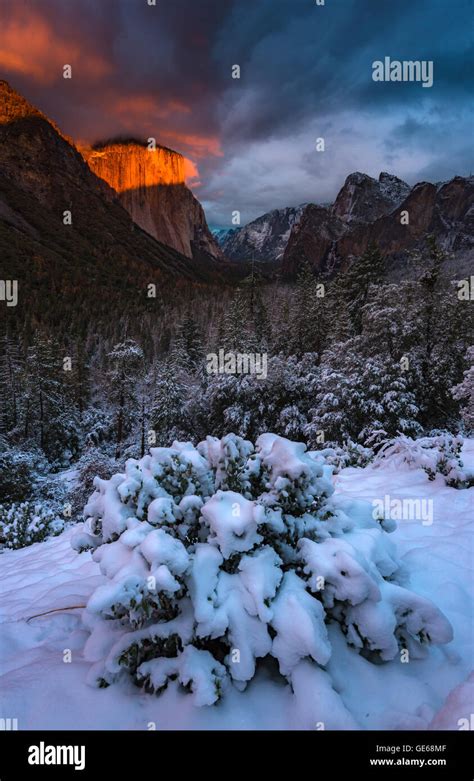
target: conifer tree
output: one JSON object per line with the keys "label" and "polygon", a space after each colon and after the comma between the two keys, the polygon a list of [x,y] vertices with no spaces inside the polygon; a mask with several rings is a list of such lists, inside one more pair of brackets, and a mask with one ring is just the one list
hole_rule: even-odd
{"label": "conifer tree", "polygon": [[115,457],[120,459],[125,438],[135,424],[138,407],[137,392],[137,380],[143,370],[143,351],[132,339],[128,339],[116,345],[108,355],[108,364],[107,379],[109,391],[109,398],[113,408],[116,421],[115,448]]}
{"label": "conifer tree", "polygon": [[347,309],[353,333],[357,335],[362,332],[362,310],[370,295],[371,286],[380,282],[384,267],[384,259],[375,243],[371,243],[361,257],[356,259],[344,273],[341,282],[341,292],[347,303]]}
{"label": "conifer tree", "polygon": [[23,367],[23,361],[19,341],[13,335],[5,333],[0,341],[0,396],[2,400],[0,407],[0,433],[6,434],[16,428],[19,422],[21,410],[21,378]]}
{"label": "conifer tree", "polygon": [[464,374],[462,382],[455,386],[452,390],[454,398],[462,402],[461,415],[463,421],[468,431],[474,430],[474,345],[468,348],[466,356],[468,367]]}
{"label": "conifer tree", "polygon": [[221,333],[222,333],[223,344],[218,344],[218,348],[243,352],[248,344],[250,336],[249,332],[250,316],[247,297],[241,289],[237,289],[229,303],[224,313]]}
{"label": "conifer tree", "polygon": [[314,274],[309,264],[305,261],[298,274],[293,306],[291,330],[291,341],[292,351],[299,355],[309,352],[315,352],[320,356],[325,346],[327,334],[327,317],[325,297],[325,288],[323,284]]}
{"label": "conifer tree", "polygon": [[185,407],[187,398],[187,391],[182,374],[181,356],[178,350],[172,349],[168,356],[157,368],[153,399],[150,415],[151,424],[156,436],[156,441],[162,444],[170,443],[176,438],[183,435],[187,426]]}
{"label": "conifer tree", "polygon": [[202,363],[204,351],[201,335],[196,321],[188,314],[184,319],[179,328],[177,341],[179,342],[182,358],[183,367],[194,374]]}

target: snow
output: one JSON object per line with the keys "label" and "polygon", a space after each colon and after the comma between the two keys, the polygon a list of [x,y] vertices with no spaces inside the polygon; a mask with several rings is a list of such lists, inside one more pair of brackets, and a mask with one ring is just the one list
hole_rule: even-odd
{"label": "snow", "polygon": [[154,690],[160,690],[166,685],[169,678],[174,675],[185,686],[190,685],[193,693],[193,700],[196,706],[211,705],[218,699],[218,687],[223,685],[225,669],[221,664],[217,663],[208,651],[199,650],[191,646],[187,646],[182,653],[175,658],[165,658],[155,659],[141,664],[139,670],[141,677],[147,679]]}
{"label": "snow", "polygon": [[324,611],[320,602],[308,593],[303,582],[295,573],[290,571],[285,573],[282,584],[277,597],[273,605],[274,615],[271,623],[278,633],[273,642],[273,654],[278,658],[280,670],[284,676],[293,672],[299,661],[308,656],[323,665],[327,663],[331,655],[331,650],[324,621]]}
{"label": "snow", "polygon": [[[230,620],[230,632],[244,632],[231,640],[242,656],[233,677],[242,683],[249,678],[254,658],[264,654],[270,640],[262,619],[280,623],[278,661],[291,667],[292,689],[266,661],[243,692],[233,685],[226,685],[222,699],[216,707],[195,707],[214,701],[221,674],[212,657],[195,656],[201,652],[188,646],[176,674],[193,690],[190,697],[172,681],[158,699],[133,685],[125,678],[106,689],[91,688],[86,682],[93,658],[102,659],[105,649],[90,646],[91,637],[99,645],[100,633],[89,636],[81,621],[81,609],[100,585],[110,587],[110,581],[102,574],[96,553],[76,553],[71,547],[71,528],[58,537],[21,549],[1,553],[0,718],[18,718],[20,729],[183,729],[465,729],[473,711],[472,638],[474,489],[454,489],[438,473],[432,482],[421,468],[401,464],[396,468],[380,465],[343,469],[333,477],[335,504],[346,518],[356,519],[356,529],[347,531],[342,539],[325,539],[317,547],[328,552],[320,561],[308,556],[317,574],[334,580],[334,588],[344,589],[344,576],[355,580],[360,597],[375,586],[373,576],[366,582],[364,557],[388,574],[392,565],[390,550],[371,552],[376,540],[369,526],[364,529],[361,500],[370,501],[388,494],[397,500],[428,496],[433,502],[433,523],[428,526],[415,519],[400,521],[391,538],[407,570],[410,604],[411,633],[428,620],[434,633],[446,639],[447,626],[438,611],[446,616],[453,628],[453,639],[448,645],[430,648],[427,656],[403,662],[398,655],[383,664],[375,664],[349,646],[338,624],[321,622],[322,604],[298,586],[295,572],[272,605],[275,614],[270,618],[266,603],[278,586],[279,571],[273,550],[260,550],[260,567],[251,553],[245,554],[237,574],[228,574],[216,584],[221,557],[218,546],[200,545],[192,566],[201,570],[192,593],[194,616],[203,624]],[[106,566],[117,571],[149,540],[149,558],[159,578],[185,568],[184,553],[156,535],[160,530],[148,530],[146,537],[138,538],[138,526],[122,515],[124,505],[116,506],[109,525],[126,531]],[[386,591],[382,600],[366,600],[364,622],[373,619],[366,606],[387,611],[383,619],[389,626],[400,603],[399,586],[382,581],[376,585]],[[166,670],[154,660],[141,670],[159,683]],[[464,443],[463,462],[470,471],[474,466],[474,439]],[[106,640],[110,671],[119,652],[120,633],[115,648],[108,633]],[[299,597],[314,601],[311,628],[306,608],[298,619]],[[179,636],[191,635],[191,614],[180,617]],[[364,545],[357,543],[358,559],[349,554],[352,534],[363,535]],[[305,642],[307,653],[326,667],[296,657]],[[437,609],[426,616],[426,602],[418,603],[418,597],[432,600]],[[157,626],[136,632],[152,634],[164,630]],[[250,513],[232,520],[250,524]],[[244,591],[246,602],[245,623],[241,614]],[[64,661],[66,649],[71,652],[71,662]],[[393,638],[393,626],[382,639]]]}
{"label": "snow", "polygon": [[263,538],[257,533],[257,508],[254,502],[249,501],[236,492],[219,490],[202,508],[202,514],[205,521],[209,526],[211,531],[209,542],[215,542],[218,546],[220,551],[225,559],[229,558],[234,552],[250,550],[258,542]]}

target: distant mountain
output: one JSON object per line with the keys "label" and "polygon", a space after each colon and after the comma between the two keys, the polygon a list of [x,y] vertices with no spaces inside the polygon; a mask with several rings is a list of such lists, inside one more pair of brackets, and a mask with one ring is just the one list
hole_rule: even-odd
{"label": "distant mountain", "polygon": [[349,226],[369,223],[382,216],[393,211],[406,198],[410,191],[410,186],[395,176],[382,172],[377,180],[363,173],[355,172],[347,177],[332,207],[331,212]]}
{"label": "distant mountain", "polygon": [[435,235],[440,245],[451,258],[447,265],[454,273],[465,274],[472,264],[474,245],[474,177],[457,177],[443,184],[420,183],[411,188],[396,178],[381,173],[378,183],[359,173],[348,177],[332,208],[326,209],[315,218],[315,207],[308,207],[289,238],[281,264],[283,277],[293,277],[302,261],[307,260],[316,270],[330,273],[363,253],[370,242],[376,242],[389,261],[388,268],[392,277],[404,270],[412,252],[422,247],[428,234]]}
{"label": "distant mountain", "polygon": [[[262,216],[242,228],[237,232],[219,239],[225,254],[235,260],[264,260],[281,273],[284,278],[294,278],[303,262],[308,262],[317,272],[332,273],[364,252],[370,241],[375,241],[391,261],[389,268],[392,276],[403,269],[411,252],[421,247],[427,234],[434,233],[440,244],[452,258],[449,262],[456,273],[466,273],[472,263],[474,244],[474,177],[455,177],[449,182],[437,184],[421,183],[412,187],[395,176],[382,171],[378,180],[359,172],[349,175],[332,205],[307,204],[299,207],[276,210]],[[402,217],[402,212],[408,212],[408,225]]]}
{"label": "distant mountain", "polygon": [[283,256],[292,228],[300,219],[305,207],[300,206],[274,210],[262,216],[243,227],[215,234],[219,242],[224,255],[232,260],[254,260],[266,262],[273,261],[279,261]]}
{"label": "distant mountain", "polygon": [[222,246],[225,240],[231,235],[237,232],[242,229],[239,227],[234,227],[230,228],[211,228],[211,232],[217,242]]}
{"label": "distant mountain", "polygon": [[130,139],[125,142],[112,141],[90,148],[84,148],[80,150],[92,171],[107,182],[118,194],[121,202],[136,223],[156,239],[189,257],[199,258],[202,251],[222,260],[222,253],[217,242],[209,230],[202,206],[185,184],[184,157],[173,150],[159,146],[151,151],[145,144]]}

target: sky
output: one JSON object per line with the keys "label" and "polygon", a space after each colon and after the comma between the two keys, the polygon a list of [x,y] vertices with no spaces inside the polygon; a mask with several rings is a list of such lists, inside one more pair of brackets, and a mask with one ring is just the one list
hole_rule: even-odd
{"label": "sky", "polygon": [[[308,202],[332,202],[348,174],[358,170],[376,177],[385,170],[409,182],[445,180],[455,175],[468,175],[472,170],[474,37],[474,4],[472,0],[325,0],[322,6],[315,0],[155,0],[82,0],[0,0],[0,74],[80,144],[126,134],[146,139],[150,137],[186,155],[188,184],[204,206],[210,226],[230,226],[234,212],[240,212],[242,225],[272,209]],[[374,82],[371,63],[386,57],[396,60],[433,61],[434,86],[425,89],[420,82]],[[72,79],[63,79],[63,65],[72,65]],[[324,138],[324,151],[316,151],[316,139]],[[240,78],[231,78],[234,65],[240,66]]]}

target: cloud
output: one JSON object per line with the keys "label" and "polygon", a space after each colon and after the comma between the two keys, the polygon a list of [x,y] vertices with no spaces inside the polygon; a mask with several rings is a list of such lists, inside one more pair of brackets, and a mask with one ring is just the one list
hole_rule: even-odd
{"label": "cloud", "polygon": [[[371,0],[326,0],[324,7],[307,0],[184,0],[149,5],[143,0],[14,0],[1,0],[0,65],[15,86],[56,121],[66,134],[87,142],[124,133],[150,137],[185,154],[188,182],[198,190],[212,224],[229,225],[231,212],[239,208],[244,222],[279,206],[333,199],[348,173],[359,169],[373,175],[387,169],[412,183],[425,178],[438,180],[473,168],[467,140],[473,121],[470,69],[474,54],[470,25],[470,0],[399,0],[393,3],[375,3]],[[435,84],[429,90],[415,84],[374,83],[372,79],[372,62],[385,56],[401,59],[433,59]],[[62,79],[62,64],[73,64],[73,79]],[[325,137],[326,152],[315,152],[315,138]],[[241,79],[231,79],[232,65],[241,65]]]}
{"label": "cloud", "polygon": [[52,24],[38,12],[19,7],[17,13],[9,14],[2,13],[0,43],[0,67],[9,73],[30,77],[35,83],[51,85],[63,77],[63,66],[67,64],[80,69],[82,75],[90,79],[98,79],[110,73],[111,66],[98,51],[89,50],[86,42],[75,40],[72,34],[61,37],[55,35]]}

